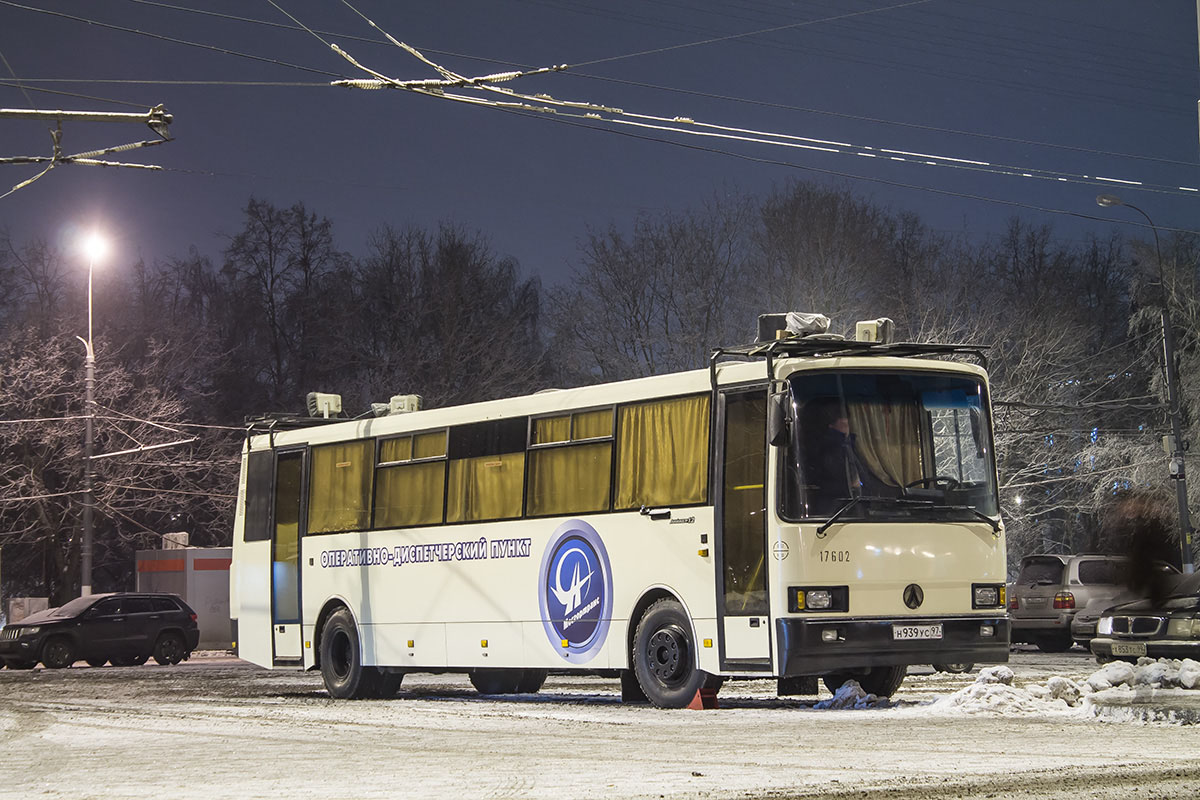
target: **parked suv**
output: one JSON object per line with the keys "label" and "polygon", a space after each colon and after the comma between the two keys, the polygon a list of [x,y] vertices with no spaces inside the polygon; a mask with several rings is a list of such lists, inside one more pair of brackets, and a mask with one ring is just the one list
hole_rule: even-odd
{"label": "parked suv", "polygon": [[159,664],[176,664],[189,657],[198,644],[199,632],[196,613],[176,594],[114,593],[79,597],[60,607],[36,613],[0,630],[0,657],[10,669],[31,669],[39,661],[49,668],[64,668],[81,659],[96,668],[110,661],[115,666],[141,665],[152,655]]}
{"label": "parked suv", "polygon": [[[1022,561],[1017,579],[1009,588],[1009,612],[1012,642],[1034,643],[1043,652],[1062,652],[1073,645],[1072,623],[1077,611],[1091,604],[1093,609],[1107,607],[1106,601],[1117,602],[1124,589],[1122,584],[1128,561],[1125,557],[1099,554],[1075,555],[1027,555]],[[1094,634],[1094,621],[1090,629],[1080,628],[1076,631],[1082,645]]]}

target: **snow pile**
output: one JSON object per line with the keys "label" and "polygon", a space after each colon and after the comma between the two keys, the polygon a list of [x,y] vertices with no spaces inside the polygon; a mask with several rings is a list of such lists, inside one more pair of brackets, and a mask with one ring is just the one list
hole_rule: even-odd
{"label": "snow pile", "polygon": [[866,692],[856,680],[847,680],[837,691],[832,698],[818,702],[814,705],[814,709],[851,709],[884,708],[889,706],[889,700],[885,698],[880,698],[874,694]]}
{"label": "snow pile", "polygon": [[1171,688],[1190,689],[1200,689],[1200,662],[1190,659],[1153,659],[1142,656],[1135,666],[1125,662],[1111,662],[1093,674],[1085,683],[1090,690],[1096,692],[1122,687],[1127,690],[1145,687],[1153,689]]}
{"label": "snow pile", "polygon": [[983,669],[974,683],[950,695],[934,701],[930,707],[936,711],[963,713],[1021,714],[1052,713],[1094,714],[1094,707],[1103,700],[1106,704],[1128,702],[1139,692],[1163,689],[1200,689],[1200,662],[1189,659],[1161,659],[1141,658],[1136,665],[1123,662],[1112,662],[1102,667],[1081,683],[1059,676],[1050,677],[1046,681],[1018,687],[1013,685],[1014,672],[1004,665]]}
{"label": "snow pile", "polygon": [[1034,685],[1024,688],[1013,687],[1014,673],[1009,667],[1001,665],[982,669],[974,683],[933,703],[933,709],[966,713],[1027,714],[1063,711],[1076,704],[1081,693],[1081,688],[1068,678],[1056,677],[1049,679],[1045,685]]}

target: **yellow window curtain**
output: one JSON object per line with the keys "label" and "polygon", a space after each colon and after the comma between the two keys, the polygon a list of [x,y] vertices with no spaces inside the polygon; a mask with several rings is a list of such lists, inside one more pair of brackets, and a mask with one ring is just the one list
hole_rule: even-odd
{"label": "yellow window curtain", "polygon": [[534,450],[529,453],[530,461],[527,503],[528,515],[535,516],[576,514],[608,510],[610,494],[611,442]]}
{"label": "yellow window curtain", "polygon": [[369,523],[369,502],[374,472],[373,439],[354,442],[312,447],[312,473],[309,502],[309,532],[323,532],[365,530]]}
{"label": "yellow window curtain", "polygon": [[532,444],[545,444],[570,441],[570,425],[571,419],[569,415],[534,419],[532,425]]}
{"label": "yellow window curtain", "polygon": [[524,477],[524,452],[453,460],[449,462],[447,522],[473,521],[515,518],[521,516],[522,492]]}
{"label": "yellow window curtain", "polygon": [[847,401],[849,429],[855,438],[855,451],[866,467],[882,481],[893,486],[905,486],[922,477],[920,430],[920,410],[912,402],[867,402]]}
{"label": "yellow window curtain", "polygon": [[574,428],[571,438],[576,441],[601,437],[608,437],[612,435],[613,412],[610,408],[601,410],[577,413],[573,415],[573,422]]}
{"label": "yellow window curtain", "polygon": [[413,437],[412,458],[418,459],[442,457],[446,456],[446,430],[440,430],[427,433],[418,434]]}
{"label": "yellow window curtain", "polygon": [[407,461],[412,458],[412,437],[405,436],[400,438],[389,439],[381,442],[379,459],[380,463]]}
{"label": "yellow window curtain", "polygon": [[442,520],[445,476],[445,461],[436,461],[381,468],[376,476],[376,487],[374,528],[385,528],[440,524]]}
{"label": "yellow window curtain", "polygon": [[281,456],[278,460],[276,483],[274,520],[275,528],[274,560],[278,562],[294,563],[298,557],[298,544],[301,486],[301,456],[297,453]]}
{"label": "yellow window curtain", "polygon": [[706,500],[709,444],[709,395],[692,397],[621,407],[617,439],[617,486],[614,506],[618,509],[698,503]]}

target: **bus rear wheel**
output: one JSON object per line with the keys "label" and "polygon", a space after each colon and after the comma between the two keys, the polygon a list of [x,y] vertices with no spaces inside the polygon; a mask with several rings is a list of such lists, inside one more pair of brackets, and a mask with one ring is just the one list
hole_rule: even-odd
{"label": "bus rear wheel", "polygon": [[377,697],[380,672],[372,668],[365,668],[362,663],[359,637],[353,618],[348,609],[342,608],[334,612],[327,621],[320,640],[321,674],[327,690],[332,697],[339,699],[359,699]]}
{"label": "bus rear wheel", "polygon": [[682,605],[674,599],[664,598],[653,603],[639,621],[635,634],[632,657],[633,665],[637,680],[649,701],[656,706],[667,708],[684,708],[691,702],[698,690],[709,685],[710,676],[699,669],[695,644],[691,632],[691,623]]}

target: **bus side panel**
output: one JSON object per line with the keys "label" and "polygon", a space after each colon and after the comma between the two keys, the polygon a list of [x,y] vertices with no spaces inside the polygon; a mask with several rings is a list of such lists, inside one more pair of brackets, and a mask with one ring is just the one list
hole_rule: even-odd
{"label": "bus side panel", "polygon": [[[632,513],[597,515],[574,519],[521,520],[433,528],[310,536],[304,542],[304,620],[314,622],[329,599],[337,598],[349,605],[362,630],[364,664],[410,667],[521,667],[605,669],[628,667],[627,638],[632,610],[648,589],[659,586],[678,596],[692,616],[701,638],[714,639],[713,558],[699,555],[701,534],[713,535],[711,508],[697,507],[674,511],[675,524]],[[585,612],[593,600],[609,612],[597,629],[596,648],[563,647],[557,629],[543,621],[543,607],[554,608],[546,599],[557,594]],[[605,582],[603,570],[565,571],[558,575],[548,575],[551,548],[576,528],[589,528],[598,538],[611,582]],[[701,667],[716,672],[716,647],[701,650]]]}

